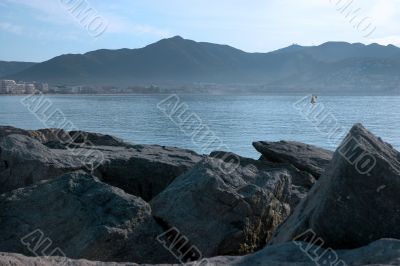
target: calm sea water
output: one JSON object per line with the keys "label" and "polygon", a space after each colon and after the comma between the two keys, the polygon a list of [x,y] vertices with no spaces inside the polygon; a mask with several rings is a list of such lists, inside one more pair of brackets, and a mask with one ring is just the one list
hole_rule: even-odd
{"label": "calm sea water", "polygon": [[[303,97],[299,96],[221,96],[199,95],[180,95],[181,101],[188,105],[188,112],[197,114],[209,128],[231,151],[243,156],[255,158],[259,156],[251,145],[253,141],[262,140],[270,141],[287,140],[295,140],[327,148],[332,150],[336,148],[334,144],[329,141],[326,134],[319,131],[293,107],[294,103]],[[154,95],[148,96],[126,95],[108,96],[48,96],[53,108],[59,108],[65,115],[68,120],[81,130],[111,134],[132,142],[140,144],[156,144],[186,148],[201,152],[203,148],[197,143],[193,143],[190,136],[186,134],[157,108],[157,104],[167,96],[163,95]],[[339,125],[348,130],[355,123],[360,122],[370,130],[395,147],[400,149],[400,97],[362,96],[321,96],[318,101],[323,104],[329,112],[337,118]],[[0,125],[9,125],[26,129],[38,129],[46,126],[20,103],[23,96],[0,96]]]}

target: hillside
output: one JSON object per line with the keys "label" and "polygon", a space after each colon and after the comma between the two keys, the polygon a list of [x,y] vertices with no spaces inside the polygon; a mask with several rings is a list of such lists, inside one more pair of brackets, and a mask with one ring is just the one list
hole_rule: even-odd
{"label": "hillside", "polygon": [[36,64],[37,63],[25,62],[16,62],[0,61],[0,78],[4,76],[12,75],[22,71]]}
{"label": "hillside", "polygon": [[59,56],[21,71],[7,77],[20,80],[33,80],[65,85],[84,84],[103,84],[121,86],[157,84],[179,85],[186,84],[210,83],[246,86],[246,85],[257,86],[266,90],[281,90],[287,92],[310,89],[314,91],[347,90],[361,91],[360,90],[375,91],[382,87],[385,91],[393,91],[400,80],[396,75],[400,70],[400,48],[391,45],[385,46],[376,44],[366,45],[359,43],[353,44],[341,42],[328,42],[318,46],[306,46],[294,45],[268,53],[248,53],[229,46],[188,40],[178,36],[163,40],[138,49],[98,50],[82,54],[68,54]]}

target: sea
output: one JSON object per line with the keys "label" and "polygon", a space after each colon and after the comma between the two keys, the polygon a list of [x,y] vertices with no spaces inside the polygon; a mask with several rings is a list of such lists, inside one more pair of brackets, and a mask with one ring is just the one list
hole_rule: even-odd
{"label": "sea", "polygon": [[[76,129],[113,135],[136,144],[154,144],[191,149],[202,154],[206,154],[213,150],[227,150],[246,157],[258,158],[259,154],[252,146],[253,141],[274,141],[287,140],[298,141],[322,147],[331,150],[335,150],[346,133],[355,123],[361,123],[372,132],[396,148],[400,149],[400,96],[319,96],[315,109],[307,109],[311,104],[307,95],[287,96],[255,95],[176,95],[57,95],[27,96],[0,96],[0,125],[7,125],[27,129],[37,129],[51,127],[62,127],[66,129]],[[335,130],[344,133],[333,136]]]}

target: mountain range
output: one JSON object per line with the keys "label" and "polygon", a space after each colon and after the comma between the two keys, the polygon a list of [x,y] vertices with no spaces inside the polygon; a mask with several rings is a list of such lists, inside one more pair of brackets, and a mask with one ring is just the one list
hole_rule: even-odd
{"label": "mountain range", "polygon": [[162,40],[139,49],[98,50],[82,54],[65,54],[37,64],[29,63],[9,63],[10,68],[3,66],[4,62],[0,62],[0,76],[17,80],[47,82],[54,85],[76,85],[91,84],[125,86],[158,84],[156,85],[177,86],[199,84],[214,84],[221,87],[236,87],[247,88],[261,92],[300,92],[305,91],[333,93],[337,92],[362,93],[400,93],[400,48],[392,45],[385,46],[377,44],[364,45],[360,43],[328,42],[318,46],[306,46],[294,45],[268,53],[248,53],[230,46],[189,40],[177,36]]}
{"label": "mountain range", "polygon": [[35,63],[29,62],[18,62],[10,61],[12,62],[6,61],[0,61],[0,77],[11,75],[15,74],[24,70],[34,65],[35,65]]}

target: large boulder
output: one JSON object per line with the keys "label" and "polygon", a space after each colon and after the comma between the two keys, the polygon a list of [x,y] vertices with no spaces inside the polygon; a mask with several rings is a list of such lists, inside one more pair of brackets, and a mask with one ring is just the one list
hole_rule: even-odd
{"label": "large boulder", "polygon": [[65,149],[68,148],[75,148],[83,146],[90,147],[112,146],[123,147],[131,147],[134,145],[119,138],[110,135],[106,135],[102,134],[83,131],[71,131],[67,132],[63,130],[55,129],[42,129],[37,131],[45,137],[43,143],[47,146],[51,148]]}
{"label": "large boulder", "polygon": [[307,194],[316,181],[316,179],[309,173],[298,169],[291,164],[287,163],[273,163],[268,161],[262,160],[260,164],[257,163],[261,161],[257,161],[249,158],[242,157],[230,152],[219,151],[215,151],[208,155],[212,158],[217,158],[221,159],[225,162],[219,166],[220,170],[224,173],[228,173],[230,169],[236,169],[237,166],[239,170],[243,166],[247,169],[254,169],[255,165],[258,165],[259,167],[273,169],[281,170],[284,172],[289,174],[290,178],[290,190],[286,193],[286,197],[284,201],[289,204],[291,211],[295,210],[294,209],[301,200],[306,197]]}
{"label": "large boulder", "polygon": [[77,157],[64,153],[60,153],[55,150],[51,150],[36,139],[23,135],[13,135],[4,136],[0,141],[0,193],[6,192],[18,188],[30,185],[39,181],[54,178],[64,173],[84,168],[82,162]]}
{"label": "large boulder", "polygon": [[281,162],[290,163],[299,169],[310,173],[317,178],[322,174],[325,168],[329,163],[332,158],[333,152],[315,146],[293,141],[286,141],[272,142],[261,141],[252,143],[256,150],[262,154],[261,160],[267,160],[273,162]]}
{"label": "large boulder", "polygon": [[[154,216],[166,228],[176,228],[185,236],[200,250],[205,257],[220,255],[237,255],[249,253],[263,247],[275,229],[290,213],[291,209],[290,205],[300,200],[312,185],[312,176],[287,165],[281,165],[235,156],[239,159],[238,164],[233,165],[228,161],[221,160],[230,156],[217,156],[225,153],[217,153],[196,164],[191,170],[177,178],[163,191],[151,201]],[[300,184],[309,182],[308,187],[301,187],[293,184],[293,179]],[[227,167],[236,167],[232,171],[226,172]]]}
{"label": "large boulder", "polygon": [[[184,264],[188,266],[253,266],[257,265],[278,266],[302,266],[331,265],[344,266],[348,265],[357,266],[377,266],[400,265],[400,241],[392,239],[383,239],[364,247],[352,250],[343,250],[335,251],[323,248],[315,245],[304,243],[295,243],[291,242],[265,248],[255,253],[244,256],[237,256],[233,257],[227,256],[214,257],[197,262]],[[25,266],[52,266],[57,265],[80,266],[139,266],[134,263],[127,263],[99,262],[84,260],[75,260],[58,257],[28,257],[18,254],[0,252],[0,265]],[[174,266],[183,265],[181,264],[174,264]],[[171,265],[169,264],[162,264],[165,266]]]}
{"label": "large boulder", "polygon": [[3,266],[68,266],[128,266],[136,266],[139,264],[131,263],[127,263],[103,262],[84,260],[83,259],[79,260],[75,260],[57,256],[59,257],[54,256],[50,257],[45,256],[39,257],[32,257],[14,253],[10,253],[0,252],[0,265]]}
{"label": "large boulder", "polygon": [[209,259],[210,265],[221,266],[219,265],[242,266],[264,265],[273,266],[306,266],[327,265],[348,266],[346,265],[359,266],[370,266],[399,265],[400,261],[400,241],[392,239],[384,239],[375,242],[367,246],[351,250],[334,250],[327,248],[325,249],[318,245],[313,245],[309,243],[296,242],[289,242],[273,246],[269,246],[255,253],[240,257],[218,257]]}
{"label": "large boulder", "polygon": [[274,244],[289,241],[296,237],[301,236],[304,231],[311,230],[323,239],[326,245],[333,248],[353,248],[363,246],[381,238],[400,238],[400,229],[398,225],[400,218],[400,153],[365,129],[361,124],[355,124],[347,137],[336,151],[330,164],[324,173],[306,197],[299,205],[291,216],[279,229],[270,244]]}
{"label": "large boulder", "polygon": [[349,265],[354,266],[378,266],[399,265],[400,259],[400,241],[392,239],[383,239],[361,248],[350,250],[339,250],[325,249],[318,245],[313,245],[309,243],[297,242],[290,242],[267,247],[255,253],[239,257],[233,257],[223,256],[208,259],[208,264],[203,265],[216,266],[251,266],[256,265],[279,266],[307,266],[326,265],[345,266]]}
{"label": "large boulder", "polygon": [[17,128],[10,126],[0,126],[0,140],[7,136],[15,134],[27,136],[35,139],[41,142],[45,142],[49,140],[48,138],[52,131],[51,129],[43,130],[43,132],[32,130],[26,130]]}
{"label": "large boulder", "polygon": [[74,142],[78,144],[85,143],[89,143],[96,146],[111,146],[130,147],[133,145],[129,143],[128,143],[121,139],[110,135],[106,135],[98,133],[95,133],[83,131],[70,131],[68,133],[71,138]]}
{"label": "large boulder", "polygon": [[15,134],[27,136],[35,139],[46,145],[46,146],[57,145],[57,147],[64,147],[68,145],[74,144],[81,144],[83,143],[100,146],[128,146],[133,145],[113,136],[96,133],[87,132],[83,131],[70,131],[68,132],[62,129],[48,128],[50,129],[29,130],[21,129],[9,126],[0,126],[0,140],[6,136]]}
{"label": "large boulder", "polygon": [[76,170],[82,170],[92,173],[105,182],[121,188],[127,192],[141,197],[148,201],[170,184],[175,178],[188,170],[204,157],[190,150],[154,145],[133,145],[111,136],[93,133],[81,132],[70,132],[58,131],[51,129],[35,131],[29,131],[13,128],[3,127],[0,131],[0,175],[0,193],[33,184],[41,180],[47,180],[68,172]]}
{"label": "large boulder", "polygon": [[96,171],[97,175],[101,177],[101,180],[114,186],[121,188],[127,192],[141,197],[147,201],[151,200],[155,196],[163,190],[177,177],[190,169],[203,158],[203,157],[190,150],[154,145],[135,145],[129,148],[102,147],[101,151],[104,153],[104,160],[100,165]]}
{"label": "large boulder", "polygon": [[38,255],[36,256],[65,255],[71,258],[84,258],[92,260],[111,261],[134,261],[140,263],[155,263],[175,261],[172,256],[156,241],[156,237],[164,232],[162,228],[156,223],[151,214],[151,208],[148,203],[137,197],[125,193],[120,189],[104,184],[92,176],[81,172],[74,172],[48,181],[0,195],[0,250],[6,252],[21,253],[29,256]]}

